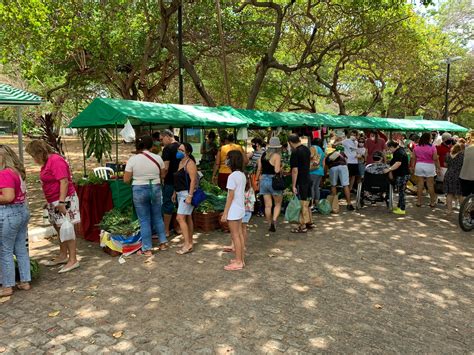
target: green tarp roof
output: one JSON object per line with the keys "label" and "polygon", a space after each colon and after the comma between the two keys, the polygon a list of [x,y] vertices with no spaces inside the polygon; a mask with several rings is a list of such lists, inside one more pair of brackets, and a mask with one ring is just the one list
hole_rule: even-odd
{"label": "green tarp roof", "polygon": [[6,84],[0,83],[0,105],[14,106],[33,105],[38,105],[43,102],[42,98],[34,94],[18,89]]}
{"label": "green tarp roof", "polygon": [[129,119],[132,125],[150,124],[160,126],[187,127],[243,127],[247,126],[247,122],[217,109],[203,106],[177,105],[146,102],[128,100],[101,98],[97,98],[71,122],[70,127],[75,128],[100,127],[113,127],[116,125],[123,126]]}
{"label": "green tarp roof", "polygon": [[98,127],[112,127],[116,125],[123,126],[129,119],[132,125],[150,124],[158,126],[209,128],[244,127],[257,128],[280,127],[293,128],[307,126],[311,127],[326,126],[332,128],[376,129],[398,131],[429,131],[433,130],[467,132],[467,128],[445,121],[397,119],[360,116],[342,116],[317,113],[313,114],[293,112],[271,112],[256,110],[237,109],[229,106],[213,107],[194,105],[187,105],[165,104],[126,100],[117,99],[97,98],[72,121],[70,127],[75,128]]}

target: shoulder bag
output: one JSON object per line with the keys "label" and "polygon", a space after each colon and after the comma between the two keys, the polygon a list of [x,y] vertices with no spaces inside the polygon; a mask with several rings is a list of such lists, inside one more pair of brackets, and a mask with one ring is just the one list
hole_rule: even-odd
{"label": "shoulder bag", "polygon": [[[193,207],[197,208],[199,205],[207,199],[207,196],[203,190],[198,186],[195,190],[193,194],[191,203]],[[187,162],[184,167],[186,180],[189,191],[190,185],[190,183],[188,175],[186,168]],[[198,182],[199,184],[199,180],[198,178]]]}

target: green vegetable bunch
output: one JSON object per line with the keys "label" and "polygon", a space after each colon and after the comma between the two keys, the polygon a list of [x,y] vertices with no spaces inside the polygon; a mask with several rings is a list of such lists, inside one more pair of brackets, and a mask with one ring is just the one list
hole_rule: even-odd
{"label": "green vegetable bunch", "polygon": [[136,234],[140,229],[140,225],[138,220],[133,220],[132,215],[133,215],[131,209],[128,209],[124,211],[117,209],[113,209],[106,213],[103,218],[100,224],[99,223],[100,228],[110,233],[115,235],[130,236]]}
{"label": "green vegetable bunch", "polygon": [[197,212],[201,213],[205,213],[216,212],[216,211],[212,203],[211,202],[206,200],[207,201],[202,202],[196,210]]}
{"label": "green vegetable bunch", "polygon": [[79,186],[94,185],[99,184],[99,185],[105,182],[105,180],[98,177],[93,173],[91,172],[88,176],[87,178],[80,177],[75,180],[76,184]]}
{"label": "green vegetable bunch", "polygon": [[220,195],[224,193],[226,193],[218,187],[218,186],[211,183],[207,180],[203,178],[200,181],[200,186],[203,191],[207,193],[206,194]]}

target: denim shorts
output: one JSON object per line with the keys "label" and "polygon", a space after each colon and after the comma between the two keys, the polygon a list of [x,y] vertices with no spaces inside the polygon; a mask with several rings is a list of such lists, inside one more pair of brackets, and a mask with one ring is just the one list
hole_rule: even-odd
{"label": "denim shorts", "polygon": [[242,223],[247,224],[248,224],[252,216],[252,211],[245,211],[245,214],[242,220]]}
{"label": "denim shorts", "polygon": [[347,165],[338,165],[340,166],[331,167],[329,171],[329,175],[331,186],[337,186],[338,184],[338,180],[339,180],[342,186],[348,186],[349,184],[349,173]]}
{"label": "denim shorts", "polygon": [[262,195],[267,195],[278,196],[283,194],[283,191],[278,191],[273,189],[272,182],[273,177],[274,175],[263,174],[261,177],[260,184],[260,189],[259,194]]}
{"label": "denim shorts", "polygon": [[186,190],[187,191],[181,191],[177,192],[177,197],[178,207],[177,214],[182,215],[191,215],[194,209],[194,208],[191,204],[187,204],[185,201],[187,197],[190,193]]}

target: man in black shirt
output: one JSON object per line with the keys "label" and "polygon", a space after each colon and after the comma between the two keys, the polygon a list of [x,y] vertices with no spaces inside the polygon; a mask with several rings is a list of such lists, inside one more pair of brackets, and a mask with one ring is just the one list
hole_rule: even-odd
{"label": "man in black shirt", "polygon": [[393,213],[400,215],[405,215],[405,193],[406,185],[410,177],[409,164],[407,153],[403,147],[400,147],[398,143],[393,141],[389,141],[387,146],[394,156],[390,162],[390,166],[384,173],[391,173],[393,177],[398,188],[399,200],[398,204],[398,208],[393,209]]}
{"label": "man in black shirt", "polygon": [[298,196],[301,206],[300,224],[298,228],[291,231],[295,233],[306,233],[308,228],[313,230],[314,226],[312,219],[312,215],[310,209],[310,201],[307,200],[310,196],[310,170],[311,152],[309,148],[301,144],[301,141],[298,135],[294,134],[289,136],[288,141],[292,149],[290,160],[290,164],[292,176],[292,189],[294,194]]}
{"label": "man in black shirt", "polygon": [[162,207],[164,218],[166,236],[170,237],[170,223],[175,206],[172,200],[172,198],[174,191],[174,173],[178,170],[179,160],[175,157],[179,147],[179,143],[175,141],[174,133],[170,130],[165,130],[160,133],[160,139],[164,147],[163,149],[162,156],[165,166],[163,173],[165,175],[163,187],[163,202]]}

